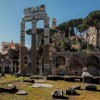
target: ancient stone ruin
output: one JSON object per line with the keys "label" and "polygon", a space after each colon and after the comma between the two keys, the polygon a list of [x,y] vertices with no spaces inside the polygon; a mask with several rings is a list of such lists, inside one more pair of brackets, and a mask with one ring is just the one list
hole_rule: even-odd
{"label": "ancient stone ruin", "polygon": [[41,6],[26,8],[28,9],[24,9],[24,17],[22,19],[21,23],[21,27],[20,42],[20,59],[19,57],[20,61],[19,68],[19,73],[24,74],[25,70],[24,66],[25,68],[25,24],[26,22],[30,22],[32,23],[32,27],[31,42],[31,64],[30,73],[34,75],[37,74],[37,54],[36,45],[36,41],[37,27],[36,27],[38,19],[39,20],[44,20],[44,49],[43,47],[44,51],[44,56],[43,54],[44,58],[43,56],[44,61],[43,59],[44,62],[44,74],[46,74],[45,72],[48,72],[49,68],[49,19],[50,19],[47,14],[45,10],[45,5],[39,5]]}

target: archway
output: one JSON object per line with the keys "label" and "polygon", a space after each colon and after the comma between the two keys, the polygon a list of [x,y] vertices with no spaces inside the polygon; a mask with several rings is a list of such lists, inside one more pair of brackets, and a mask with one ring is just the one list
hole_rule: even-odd
{"label": "archway", "polygon": [[98,74],[99,64],[99,58],[93,55],[94,56],[90,56],[86,58],[86,66],[88,69],[89,73],[95,76],[99,75]]}
{"label": "archway", "polygon": [[59,56],[57,57],[56,58],[56,67],[57,67],[61,65],[65,65],[66,61],[66,60],[63,56]]}
{"label": "archway", "polygon": [[75,76],[80,75],[82,75],[82,65],[78,60],[72,59],[70,63],[70,72],[69,70],[70,73],[68,74],[73,75],[77,75]]}
{"label": "archway", "polygon": [[66,60],[63,56],[60,56],[56,57],[56,65],[57,73],[55,74],[60,75],[64,75],[66,70],[65,71],[65,66],[64,65],[66,64]]}

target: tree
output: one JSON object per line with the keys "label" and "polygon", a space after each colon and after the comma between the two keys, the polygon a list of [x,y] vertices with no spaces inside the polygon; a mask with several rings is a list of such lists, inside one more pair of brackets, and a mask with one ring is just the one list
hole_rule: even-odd
{"label": "tree", "polygon": [[97,48],[100,47],[99,44],[98,40],[100,39],[100,10],[95,11],[91,12],[84,18],[84,24],[86,24],[88,26],[92,26],[96,28],[97,32],[97,39],[98,37],[97,42]]}
{"label": "tree", "polygon": [[57,26],[57,29],[61,32],[66,34],[67,32],[68,34],[69,29],[66,23],[66,22],[63,23]]}
{"label": "tree", "polygon": [[77,27],[83,23],[83,19],[81,18],[77,19],[73,19],[67,22],[68,27],[71,27],[71,32],[70,33],[74,35],[76,34],[74,30],[74,28],[79,29]]}
{"label": "tree", "polygon": [[77,28],[79,32],[84,32],[88,29],[88,25],[87,25],[83,23],[79,25],[78,24]]}
{"label": "tree", "polygon": [[72,27],[70,26],[76,27],[83,23],[83,19],[81,18],[77,19],[73,19],[67,22],[67,26]]}
{"label": "tree", "polygon": [[100,10],[95,11],[91,12],[84,18],[83,22],[84,20],[84,23],[88,25],[88,26],[92,26],[96,27],[97,31],[99,29],[100,31]]}
{"label": "tree", "polygon": [[76,28],[81,24],[83,23],[83,19],[81,18],[77,19],[73,19],[63,23],[59,25],[58,25],[57,29],[60,30],[60,31],[65,33],[66,35],[67,38],[70,31],[70,36],[74,36],[75,34],[74,28],[76,27]]}
{"label": "tree", "polygon": [[65,38],[67,39],[64,39],[60,42],[61,46],[61,51],[72,51],[71,46],[72,44],[69,38]]}

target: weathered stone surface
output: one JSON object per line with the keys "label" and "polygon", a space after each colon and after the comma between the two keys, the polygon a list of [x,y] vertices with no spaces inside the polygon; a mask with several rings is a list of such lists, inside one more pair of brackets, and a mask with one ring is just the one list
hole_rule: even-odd
{"label": "weathered stone surface", "polygon": [[70,81],[70,77],[69,76],[65,76],[64,80],[69,82]]}
{"label": "weathered stone surface", "polygon": [[85,90],[91,90],[96,91],[97,89],[97,87],[95,85],[91,84],[86,84],[85,86]]}
{"label": "weathered stone surface", "polygon": [[23,82],[27,82],[34,83],[34,79],[24,79]]}
{"label": "weathered stone surface", "polygon": [[47,80],[53,80],[57,81],[58,79],[58,77],[57,76],[49,75],[47,76]]}
{"label": "weathered stone surface", "polygon": [[32,20],[32,33],[31,46],[31,68],[30,72],[34,75],[38,74],[37,73],[37,69],[36,71],[37,67],[37,58],[36,60],[37,56],[36,45],[36,30],[37,32],[36,25],[36,20]]}
{"label": "weathered stone surface", "polygon": [[15,77],[19,77],[23,75],[20,73],[15,73]]}
{"label": "weathered stone surface", "polygon": [[35,80],[35,83],[44,83],[46,81],[42,80]]}
{"label": "weathered stone surface", "polygon": [[34,75],[34,76],[29,77],[32,79],[43,79],[43,76],[38,75]]}
{"label": "weathered stone surface", "polygon": [[64,80],[64,76],[57,76],[58,78],[58,80]]}
{"label": "weathered stone surface", "polygon": [[56,90],[52,92],[51,95],[53,98],[63,97],[63,91],[61,90]]}
{"label": "weathered stone surface", "polygon": [[21,27],[20,36],[20,50],[19,59],[20,57],[19,64],[19,73],[24,73],[24,69],[25,59],[24,60],[25,56],[25,22],[23,21],[22,20],[21,25],[20,29]]}
{"label": "weathered stone surface", "polygon": [[71,95],[77,95],[77,93],[73,87],[69,87],[66,91],[66,94]]}
{"label": "weathered stone surface", "polygon": [[82,77],[92,77],[92,75],[88,72],[83,72],[82,75]]}
{"label": "weathered stone surface", "polygon": [[77,86],[73,86],[73,88],[76,90],[80,90],[81,89],[81,85]]}
{"label": "weathered stone surface", "polygon": [[86,83],[92,83],[92,78],[93,76],[89,73],[87,68],[83,68],[83,74],[82,72],[83,82]]}
{"label": "weathered stone surface", "polygon": [[32,85],[32,88],[38,88],[42,87],[47,88],[52,88],[54,86],[51,84],[46,84],[40,83],[36,83]]}
{"label": "weathered stone surface", "polygon": [[23,90],[21,90],[17,92],[17,95],[27,95],[27,92]]}
{"label": "weathered stone surface", "polygon": [[83,82],[86,83],[92,83],[93,78],[89,76],[85,76],[84,78],[83,76]]}
{"label": "weathered stone surface", "polygon": [[20,44],[21,44],[20,49],[20,63],[19,72],[24,74],[25,73],[24,69],[25,70],[24,66],[25,62],[25,48],[24,50],[25,44],[25,22],[31,21],[32,23],[32,29],[31,34],[32,32],[31,36],[32,38],[31,41],[31,62],[30,60],[31,64],[30,73],[32,73],[32,75],[36,75],[37,73],[37,52],[36,47],[37,49],[36,41],[37,25],[37,20],[44,20],[44,56],[43,54],[44,58],[43,56],[44,60],[44,75],[47,75],[49,71],[49,21],[50,19],[47,14],[45,10],[45,6],[43,5],[36,7],[28,8],[24,10],[24,17],[22,19],[21,25],[21,29]]}
{"label": "weathered stone surface", "polygon": [[0,92],[2,92],[2,88],[0,88]]}
{"label": "weathered stone surface", "polygon": [[99,84],[100,82],[100,77],[93,77],[92,82],[94,84]]}
{"label": "weathered stone surface", "polygon": [[82,82],[83,80],[84,79],[80,76],[65,76],[64,79],[65,81],[74,82]]}
{"label": "weathered stone surface", "polygon": [[11,84],[10,84],[6,86],[5,85],[2,89],[2,92],[14,93],[18,91],[15,85]]}

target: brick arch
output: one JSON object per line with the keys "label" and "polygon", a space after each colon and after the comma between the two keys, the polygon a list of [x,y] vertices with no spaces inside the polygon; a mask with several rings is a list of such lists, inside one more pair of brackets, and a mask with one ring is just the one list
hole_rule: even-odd
{"label": "brick arch", "polygon": [[98,57],[94,55],[91,55],[86,58],[86,63],[90,62],[94,62],[95,64],[99,64],[100,62]]}
{"label": "brick arch", "polygon": [[75,75],[81,75],[82,74],[82,70],[83,68],[82,64],[79,60],[75,59],[72,59],[70,63],[70,74]]}
{"label": "brick arch", "polygon": [[66,64],[66,60],[64,56],[58,56],[55,58],[56,62],[56,67],[60,66],[61,65],[65,65]]}
{"label": "brick arch", "polygon": [[99,65],[100,61],[99,63],[99,58],[97,56],[93,55],[89,56],[86,58],[86,66],[88,69],[89,73],[95,76],[99,75],[98,74]]}

